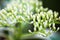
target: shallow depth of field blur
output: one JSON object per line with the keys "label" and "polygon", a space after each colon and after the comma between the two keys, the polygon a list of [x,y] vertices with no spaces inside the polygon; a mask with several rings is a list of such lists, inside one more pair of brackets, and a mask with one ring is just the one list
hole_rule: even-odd
{"label": "shallow depth of field blur", "polygon": [[0,0],[0,40],[60,40],[60,5],[58,4],[60,4],[59,0]]}

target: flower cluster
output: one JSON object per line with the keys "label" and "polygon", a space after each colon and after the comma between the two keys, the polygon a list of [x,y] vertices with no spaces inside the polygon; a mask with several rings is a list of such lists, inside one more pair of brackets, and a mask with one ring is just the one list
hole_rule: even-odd
{"label": "flower cluster", "polygon": [[29,4],[31,4],[27,2],[29,1],[25,2],[24,0],[23,1],[22,0],[20,4],[17,0],[17,2],[15,1],[14,1],[7,5],[8,6],[4,9],[0,10],[0,26],[2,26],[9,25],[7,26],[13,25],[18,22],[23,21],[28,21],[29,19],[29,15],[32,8],[31,9]]}
{"label": "flower cluster", "polygon": [[[53,10],[49,10],[46,8],[47,9],[43,8],[41,12],[41,8],[39,11],[40,12],[38,12],[33,15],[32,16],[32,20],[34,20],[30,22],[33,23],[34,27],[34,32],[38,32],[36,31],[40,32],[42,35],[47,36],[51,34],[53,32],[57,31],[59,28],[56,30],[55,26],[55,22],[56,24],[58,17],[57,19],[58,15],[58,12],[53,11],[55,12],[51,11]],[[46,30],[49,29],[48,31]],[[30,29],[29,31],[31,32]],[[38,29],[39,30],[37,30],[37,29]]]}
{"label": "flower cluster", "polygon": [[[54,11],[53,13],[53,11],[48,9],[49,8],[43,8],[42,3],[41,1],[35,0],[29,0],[31,1],[27,0],[20,0],[18,1],[14,1],[7,5],[8,6],[4,9],[0,10],[0,27],[3,26],[3,27],[6,26],[10,26],[8,27],[12,26],[16,26],[14,25],[18,22],[23,22],[21,21],[26,22],[27,22],[34,25],[34,32],[38,32],[42,33],[42,36],[44,33],[44,36],[47,36],[51,34],[51,32],[55,32],[56,31],[55,24],[56,20],[57,22],[58,16],[58,12]],[[45,29],[50,29],[50,31],[46,32],[47,30]],[[31,32],[31,30],[28,31]],[[31,21],[30,22],[30,20],[31,20]],[[24,25],[24,24],[23,23],[23,25]],[[59,29],[59,28],[58,27],[58,29]]]}

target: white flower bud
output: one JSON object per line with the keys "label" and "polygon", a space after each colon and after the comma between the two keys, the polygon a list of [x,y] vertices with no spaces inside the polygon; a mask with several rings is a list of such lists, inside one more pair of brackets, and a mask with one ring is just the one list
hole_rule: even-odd
{"label": "white flower bud", "polygon": [[34,27],[34,31],[36,31],[36,27]]}
{"label": "white flower bud", "polygon": [[0,12],[4,14],[6,14],[7,13],[5,9],[2,9]]}
{"label": "white flower bud", "polygon": [[55,23],[53,23],[53,27],[55,27]]}
{"label": "white flower bud", "polygon": [[35,15],[33,15],[33,20],[35,23]]}
{"label": "white flower bud", "polygon": [[51,24],[51,22],[49,25],[50,28]]}
{"label": "white flower bud", "polygon": [[44,11],[48,11],[48,8],[45,8]]}
{"label": "white flower bud", "polygon": [[49,23],[53,20],[50,18],[49,21]]}
{"label": "white flower bud", "polygon": [[53,30],[55,30],[56,29],[55,24],[54,22],[53,24]]}
{"label": "white flower bud", "polygon": [[7,18],[6,15],[5,15],[2,13],[0,13],[1,17],[1,19],[6,19]]}
{"label": "white flower bud", "polygon": [[47,27],[48,21],[47,23],[47,19],[45,22],[43,22],[44,27]]}
{"label": "white flower bud", "polygon": [[41,5],[40,10],[43,11],[43,6],[42,7]]}
{"label": "white flower bud", "polygon": [[40,25],[39,30],[42,30],[42,26],[41,27]]}
{"label": "white flower bud", "polygon": [[56,18],[58,15],[58,13],[54,11],[54,17]]}
{"label": "white flower bud", "polygon": [[46,14],[47,19],[49,19],[49,15]]}
{"label": "white flower bud", "polygon": [[39,14],[40,17],[41,15],[44,20],[45,16],[44,12],[40,12],[40,16]]}
{"label": "white flower bud", "polygon": [[58,26],[57,31],[60,29]]}
{"label": "white flower bud", "polygon": [[32,33],[32,31],[30,30],[27,31],[30,33]]}
{"label": "white flower bud", "polygon": [[49,16],[53,15],[53,11],[51,10],[50,10],[47,12]]}

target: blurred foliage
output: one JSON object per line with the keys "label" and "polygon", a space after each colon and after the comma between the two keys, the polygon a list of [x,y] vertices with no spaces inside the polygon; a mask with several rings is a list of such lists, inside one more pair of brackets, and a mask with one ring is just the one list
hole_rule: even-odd
{"label": "blurred foliage", "polygon": [[[12,0],[10,4],[7,4],[7,7],[1,10],[0,11],[0,27],[7,27],[11,29],[12,28],[13,28],[13,32],[12,39],[9,40],[20,40],[21,36],[27,34],[33,33],[37,32],[41,33],[39,34],[45,37],[49,36],[52,32],[55,32],[60,29],[58,28],[56,31],[55,25],[55,23],[58,23],[57,19],[58,21],[60,18],[58,18],[58,12],[54,11],[53,13],[53,11],[48,9],[49,8],[43,8],[42,1],[34,0],[29,0],[31,1],[27,0],[13,0],[13,2]],[[33,28],[33,32],[31,30],[31,28]],[[49,32],[48,30],[49,28]],[[46,33],[46,31],[47,31],[47,32]]]}

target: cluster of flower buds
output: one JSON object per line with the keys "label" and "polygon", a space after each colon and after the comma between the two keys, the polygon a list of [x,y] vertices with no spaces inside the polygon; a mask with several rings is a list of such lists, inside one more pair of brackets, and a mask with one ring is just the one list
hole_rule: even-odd
{"label": "cluster of flower buds", "polygon": [[[58,18],[58,15],[59,13],[55,11],[53,12],[53,11],[48,9],[48,8],[43,8],[43,6],[41,4],[43,4],[41,3],[41,4],[38,3],[38,6],[37,3],[34,5],[35,8],[34,8],[34,12],[33,15],[31,15],[32,20],[31,23],[33,23],[34,26],[34,32],[39,32],[42,33],[42,36],[44,34],[44,36],[47,36],[50,35],[52,32],[55,32],[58,31],[60,29],[59,27],[56,29],[55,24],[56,24]],[[30,29],[29,32],[31,32],[32,33]],[[50,29],[47,31],[47,29]],[[37,2],[37,1],[36,1]],[[38,30],[37,29],[38,29]]]}
{"label": "cluster of flower buds", "polygon": [[[55,28],[55,22],[57,20],[58,12],[56,12],[55,11],[54,12],[52,10],[48,10],[48,8],[43,8],[42,3],[41,1],[38,1],[38,0],[31,0],[29,1],[29,0],[20,0],[20,1],[14,1],[14,2],[12,2],[11,3],[7,5],[7,7],[5,9],[0,10],[0,28],[1,26],[6,26],[7,25],[7,26],[14,26],[17,22],[22,22],[22,21],[29,22],[29,23],[33,23],[34,26],[34,32],[38,31],[38,32],[42,33],[42,35],[45,34],[47,36],[48,34],[51,34],[51,32],[55,32],[56,31],[56,28]],[[48,28],[51,29],[49,32],[46,32],[46,29]],[[31,30],[28,31],[31,32]],[[25,25],[23,24],[23,25]],[[53,26],[51,27],[51,26]],[[38,28],[38,30],[37,29]],[[31,20],[31,21],[30,20]],[[30,22],[29,21],[30,21]],[[52,30],[52,31],[51,31]]]}
{"label": "cluster of flower buds", "polygon": [[[29,18],[30,12],[31,11],[33,6],[30,4],[33,3],[27,0],[23,1],[25,0],[21,0],[17,1],[15,0],[9,4],[6,5],[8,6],[4,9],[0,10],[0,28],[2,26],[9,25],[7,26],[13,25],[13,27],[15,23],[22,21],[27,21],[31,18]],[[33,0],[31,0],[31,1],[32,1]]]}
{"label": "cluster of flower buds", "polygon": [[[34,32],[38,31],[41,32],[43,36],[44,33],[44,36],[48,36],[49,35],[53,32],[57,31],[59,28],[56,30],[55,24],[56,20],[57,22],[58,12],[54,12],[51,10],[45,11],[47,12],[43,11],[44,9],[43,7],[42,11],[35,13],[37,14],[32,15],[32,18],[33,22],[32,20],[34,27]],[[49,29],[48,33],[47,30],[47,29]],[[38,27],[38,30],[37,29]]]}

